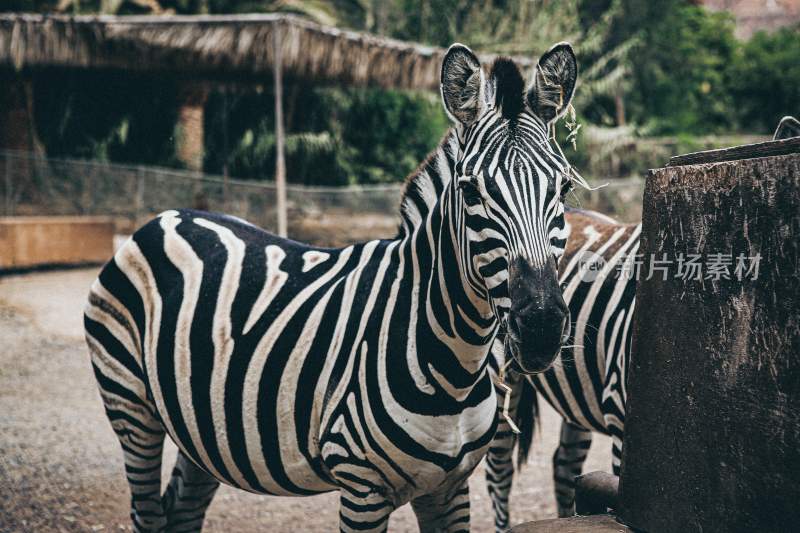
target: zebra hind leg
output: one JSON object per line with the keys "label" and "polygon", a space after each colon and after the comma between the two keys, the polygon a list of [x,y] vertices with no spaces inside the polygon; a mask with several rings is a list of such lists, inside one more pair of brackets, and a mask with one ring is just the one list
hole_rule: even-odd
{"label": "zebra hind leg", "polygon": [[428,495],[412,500],[411,504],[418,520],[420,533],[467,533],[470,529],[470,506],[468,481],[465,479],[457,488],[446,493]]}
{"label": "zebra hind leg", "polygon": [[179,452],[169,483],[162,500],[163,505],[167,517],[168,531],[172,533],[201,531],[206,512],[220,484],[215,478],[197,466],[181,452]]}
{"label": "zebra hind leg", "polygon": [[148,400],[141,375],[122,364],[108,352],[105,346],[96,338],[104,338],[115,354],[125,353],[109,337],[106,329],[87,317],[87,340],[92,356],[92,365],[107,416],[123,450],[126,474],[131,494],[131,510],[130,515],[135,531],[139,533],[163,531],[166,526],[166,519],[161,502],[161,475],[162,455],[165,431],[155,414],[154,407]]}
{"label": "zebra hind leg", "polygon": [[166,519],[161,500],[161,470],[163,445],[165,433],[161,425],[145,405],[134,403],[132,396],[124,399],[101,388],[107,415],[123,449],[126,474],[131,493],[131,510],[130,515],[135,533],[162,532],[166,526]]}
{"label": "zebra hind leg", "polygon": [[559,517],[567,517],[575,514],[575,477],[581,474],[583,465],[586,459],[592,440],[592,433],[584,429],[564,421],[562,422],[559,445],[553,457],[553,472],[558,513]]}
{"label": "zebra hind leg", "polygon": [[[367,491],[362,491],[361,487],[341,490],[340,501],[340,532],[345,533],[355,532],[364,533],[379,533],[387,531],[390,514],[395,508],[379,491],[365,487]],[[355,482],[360,484],[360,480],[353,479]]]}

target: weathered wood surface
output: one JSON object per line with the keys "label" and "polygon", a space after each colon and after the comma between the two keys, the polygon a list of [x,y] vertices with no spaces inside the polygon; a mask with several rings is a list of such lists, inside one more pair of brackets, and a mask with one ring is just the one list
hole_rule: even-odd
{"label": "weathered wood surface", "polygon": [[[680,254],[701,253],[707,266],[709,254],[732,254],[731,279],[708,279],[704,268],[702,280],[677,278],[677,264],[671,263],[666,281],[658,271],[647,281],[647,267],[638,284],[632,362],[628,379],[628,400],[620,490],[622,522],[649,532],[705,532],[797,531],[800,520],[800,248],[800,153],[712,165],[671,167],[652,171],[646,184],[641,251],[647,266],[649,253],[675,261]],[[737,255],[760,256],[758,278],[733,276]]]}
{"label": "weathered wood surface", "polygon": [[508,533],[633,533],[633,530],[618,522],[611,515],[595,515],[593,516],[576,516],[567,518],[553,519],[525,523],[514,527]]}
{"label": "weathered wood surface", "polygon": [[671,157],[668,166],[672,167],[679,166],[722,162],[800,153],[800,137],[770,141],[727,148],[697,152]]}

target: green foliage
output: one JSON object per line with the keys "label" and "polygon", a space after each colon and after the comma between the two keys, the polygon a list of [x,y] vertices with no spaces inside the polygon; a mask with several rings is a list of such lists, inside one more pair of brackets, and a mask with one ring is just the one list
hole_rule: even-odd
{"label": "green foliage", "polygon": [[[597,174],[637,172],[652,160],[624,155],[645,135],[666,135],[679,140],[670,149],[687,150],[706,135],[722,132],[770,133],[782,115],[800,113],[800,31],[796,28],[756,36],[744,43],[733,37],[733,20],[728,14],[711,12],[687,0],[495,0],[480,2],[457,0],[158,0],[160,8],[177,13],[232,13],[276,11],[297,14],[323,23],[441,46],[460,41],[482,51],[537,57],[554,42],[568,39],[576,46],[581,70],[575,105],[584,124],[577,153],[563,144],[574,164]],[[438,141],[448,125],[437,95],[390,91],[314,87],[290,80],[284,89],[287,175],[291,182],[311,184],[381,183],[402,180]],[[175,166],[176,80],[139,77],[129,73],[67,74],[53,71],[36,79],[36,114],[40,135],[50,154]],[[275,145],[272,86],[265,90],[248,87],[213,91],[205,110],[205,170],[245,178],[272,179],[274,171]],[[7,0],[0,9],[5,10],[128,13],[156,5],[142,0]]]}
{"label": "green foliage", "polygon": [[[350,92],[346,96],[347,103],[338,112],[342,127],[341,136],[343,143],[355,148],[354,159],[342,163],[357,182],[387,182],[400,180],[413,170],[439,140],[447,128],[448,122],[437,97],[423,94],[412,94],[393,91],[359,90]],[[327,98],[333,108],[334,98]]]}
{"label": "green foliage", "polygon": [[772,34],[758,33],[745,43],[731,68],[732,93],[736,103],[742,129],[772,134],[778,122],[784,115],[800,115],[800,27],[782,29]]}
{"label": "green foliage", "polygon": [[[313,185],[339,185],[351,183],[380,183],[398,181],[411,172],[439,140],[447,126],[447,121],[437,98],[424,94],[366,89],[311,88],[307,86],[289,86],[285,92],[286,152],[287,177],[291,182]],[[214,93],[206,109],[206,170],[220,174],[227,162],[229,174],[241,177],[270,178],[274,175],[275,148],[273,103],[271,90],[258,94],[236,93]]]}
{"label": "green foliage", "polygon": [[675,8],[663,12],[661,16],[643,29],[643,44],[639,53],[632,57],[632,69],[635,77],[631,98],[635,119],[641,123],[652,123],[653,133],[708,132],[731,129],[735,123],[735,104],[729,89],[729,66],[735,57],[737,43],[733,35],[733,21],[726,13],[711,13],[699,6],[678,4]]}

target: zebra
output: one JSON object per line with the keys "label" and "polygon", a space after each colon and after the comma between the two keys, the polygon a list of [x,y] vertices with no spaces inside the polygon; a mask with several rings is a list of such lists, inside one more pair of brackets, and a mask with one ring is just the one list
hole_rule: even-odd
{"label": "zebra", "polygon": [[[625,380],[631,341],[631,322],[635,306],[635,264],[639,246],[641,224],[620,224],[609,217],[590,211],[569,209],[564,216],[570,232],[568,246],[561,262],[560,281],[572,317],[571,335],[563,351],[551,368],[537,375],[523,376],[513,370],[504,377],[510,389],[510,415],[520,427],[517,465],[525,463],[532,440],[539,394],[563,417],[559,445],[553,457],[553,468],[558,514],[563,517],[574,514],[574,477],[580,474],[594,431],[612,436],[612,469],[618,476],[621,457],[626,395]],[[517,438],[504,417],[499,417],[498,430],[486,458],[486,479],[495,515],[496,531],[505,531],[509,521],[509,500],[514,470],[512,452]],[[504,352],[498,347],[492,347],[496,358],[503,358]]]}
{"label": "zebra", "polygon": [[[168,210],[138,230],[115,254],[92,285],[84,313],[85,334],[105,410],[122,448],[131,497],[131,519],[136,531],[198,531],[220,482],[255,493],[295,496],[340,491],[340,531],[385,531],[391,511],[410,501],[422,531],[468,531],[469,523],[468,477],[485,454],[496,430],[496,398],[487,368],[491,344],[502,329],[509,352],[522,372],[540,372],[550,365],[568,336],[569,316],[557,279],[557,262],[566,247],[563,197],[574,179],[564,155],[550,143],[549,129],[570,105],[577,77],[577,60],[570,44],[558,43],[540,57],[528,88],[516,63],[498,57],[486,71],[470,48],[455,43],[443,56],[440,93],[452,126],[438,147],[407,180],[401,206],[401,221],[397,236],[336,249],[318,248],[280,238],[231,216],[188,210]],[[162,445],[167,434],[180,451],[163,497],[160,488]]]}
{"label": "zebra", "polygon": [[[574,478],[580,474],[591,444],[593,431],[612,437],[612,472],[618,476],[620,471],[626,403],[626,378],[632,340],[631,322],[635,306],[637,259],[642,224],[621,224],[606,215],[591,211],[567,209],[564,217],[570,230],[569,243],[561,262],[560,279],[571,313],[573,334],[555,364],[546,372],[526,378],[512,371],[505,376],[505,383],[510,388],[509,413],[520,429],[517,465],[523,465],[530,449],[538,409],[537,392],[562,416],[559,445],[553,456],[553,473],[558,515],[564,517],[574,515]],[[498,431],[487,455],[486,479],[493,506],[497,531],[507,530],[509,519],[509,497],[513,481],[512,451],[517,439],[505,417],[499,416]],[[800,135],[800,121],[787,115],[780,121],[772,140],[786,139]],[[497,341],[492,351],[497,361],[505,360],[505,352]],[[597,276],[587,275],[587,268],[593,265],[602,267]],[[503,396],[508,391],[498,390],[498,395]]]}

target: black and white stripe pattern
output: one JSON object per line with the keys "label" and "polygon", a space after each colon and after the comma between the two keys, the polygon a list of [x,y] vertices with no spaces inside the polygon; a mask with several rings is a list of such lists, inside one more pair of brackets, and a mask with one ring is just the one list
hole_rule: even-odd
{"label": "black and white stripe pattern", "polygon": [[[626,398],[626,379],[632,339],[631,323],[635,306],[636,274],[641,225],[621,224],[597,212],[573,210],[566,215],[570,239],[560,276],[573,321],[573,335],[561,356],[547,372],[525,379],[512,373],[506,382],[513,388],[510,415],[523,430],[519,440],[520,456],[518,463],[523,463],[531,444],[535,419],[537,415],[536,392],[545,398],[563,417],[558,448],[553,457],[553,470],[558,516],[574,515],[575,501],[574,478],[580,474],[591,444],[593,431],[612,436],[612,471],[619,476],[622,452]],[[504,531],[509,525],[509,499],[514,471],[512,452],[517,440],[505,419],[500,415],[498,430],[487,457],[487,484],[494,506],[496,531]],[[787,115],[779,122],[772,140],[787,139],[800,134],[800,121]],[[586,269],[591,263],[591,253],[603,258],[604,268],[591,281],[586,278]],[[506,356],[502,347],[497,341],[492,349],[496,360],[502,362]],[[500,397],[506,392],[498,390]]]}
{"label": "black and white stripe pattern", "polygon": [[[486,451],[496,429],[496,398],[487,369],[489,350],[513,302],[509,292],[509,262],[516,259],[542,265],[564,249],[565,235],[560,191],[566,181],[563,162],[547,143],[547,126],[529,107],[508,103],[524,94],[508,94],[507,78],[521,77],[512,62],[500,59],[490,74],[481,92],[480,109],[472,122],[459,122],[408,183],[398,237],[335,249],[320,249],[276,237],[233,217],[189,210],[166,211],[136,232],[103,269],[91,289],[84,322],[94,370],[108,416],[122,446],[132,495],[131,518],[137,531],[198,531],[219,482],[256,493],[297,496],[340,490],[340,529],[344,531],[383,531],[394,508],[411,501],[423,531],[465,531],[470,528],[467,479]],[[166,434],[176,443],[181,453],[164,496],[160,491],[161,451]],[[443,85],[468,81],[443,78]]]}
{"label": "black and white stripe pattern", "polygon": [[[532,437],[537,394],[542,396],[563,418],[559,445],[553,457],[553,471],[559,516],[574,515],[574,477],[580,474],[594,432],[611,435],[613,444],[613,472],[619,474],[625,414],[626,383],[625,379],[631,340],[631,322],[635,306],[635,262],[638,251],[641,225],[622,225],[600,214],[581,211],[568,211],[566,218],[570,229],[569,246],[562,261],[560,278],[572,317],[572,337],[551,369],[534,376],[524,377],[512,374],[507,380],[512,388],[512,415],[524,432],[520,439],[520,453],[523,463]],[[492,443],[487,459],[487,481],[494,508],[496,531],[504,531],[509,525],[509,498],[514,472],[512,452],[517,439],[501,416],[496,440]],[[590,264],[603,264],[596,278],[586,272]],[[603,263],[592,262],[594,255],[602,257]],[[502,350],[495,349],[496,356],[503,357]]]}

